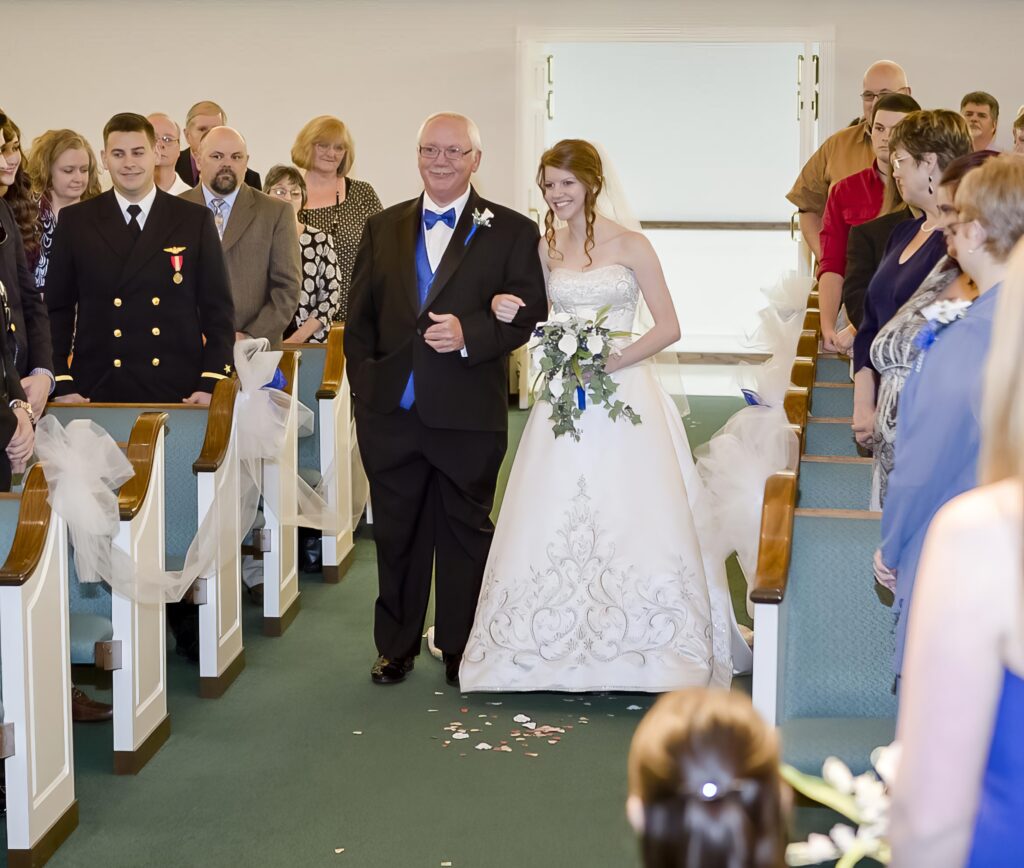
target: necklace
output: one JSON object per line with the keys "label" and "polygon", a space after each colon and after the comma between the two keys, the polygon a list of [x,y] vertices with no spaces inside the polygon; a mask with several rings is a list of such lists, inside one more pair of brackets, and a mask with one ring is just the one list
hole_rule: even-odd
{"label": "necklace", "polygon": [[928,227],[927,222],[923,222],[920,231],[929,233],[933,231],[938,228],[937,224]]}

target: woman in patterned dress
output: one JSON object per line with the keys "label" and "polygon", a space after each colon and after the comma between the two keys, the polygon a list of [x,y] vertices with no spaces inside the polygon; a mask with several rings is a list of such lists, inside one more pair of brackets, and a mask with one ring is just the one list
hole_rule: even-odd
{"label": "woman in patterned dress", "polygon": [[49,255],[59,213],[63,207],[94,197],[101,192],[97,160],[87,141],[79,134],[69,129],[47,130],[33,141],[28,162],[28,171],[33,196],[38,199],[38,247],[34,257],[29,257],[29,267],[34,270],[35,285],[41,290],[45,284]]}
{"label": "woman in patterned dress", "polygon": [[[873,448],[874,459],[871,502],[871,510],[881,510],[885,500],[888,478],[893,465],[899,396],[914,363],[921,351],[916,341],[926,321],[930,306],[939,301],[972,300],[977,296],[977,289],[953,257],[947,241],[948,255],[939,262],[913,295],[879,331],[871,346],[872,363],[880,378],[878,389]],[[970,171],[981,165],[997,152],[979,151],[957,158],[948,165],[941,178],[937,193],[939,225],[945,232],[957,220],[954,198],[961,180]]]}
{"label": "woman in patterned dress", "polygon": [[301,216],[306,200],[306,187],[301,173],[292,166],[276,165],[268,172],[264,185],[264,193],[287,202],[295,209],[299,237],[302,272],[298,306],[293,321],[285,330],[285,343],[319,343],[325,341],[331,323],[338,318],[341,291],[337,258],[330,234],[306,225]]}
{"label": "woman in patterned dress", "polygon": [[300,131],[291,150],[292,162],[303,171],[307,194],[307,199],[299,216],[306,225],[325,231],[332,237],[339,267],[340,298],[338,320],[347,320],[349,291],[356,253],[366,220],[383,209],[379,198],[369,183],[348,178],[354,161],[354,143],[343,121],[328,115],[322,115],[311,120]]}

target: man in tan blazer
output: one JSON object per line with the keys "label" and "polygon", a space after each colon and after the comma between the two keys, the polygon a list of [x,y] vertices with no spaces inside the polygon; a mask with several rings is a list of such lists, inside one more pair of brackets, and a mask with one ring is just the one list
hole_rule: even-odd
{"label": "man in tan blazer", "polygon": [[204,136],[198,158],[201,184],[180,197],[211,209],[222,243],[234,302],[236,339],[247,337],[266,337],[275,345],[280,344],[285,329],[294,316],[298,305],[301,276],[300,256],[294,214],[290,206],[249,187],[244,182],[248,159],[246,143],[238,132],[228,127],[215,127]]}

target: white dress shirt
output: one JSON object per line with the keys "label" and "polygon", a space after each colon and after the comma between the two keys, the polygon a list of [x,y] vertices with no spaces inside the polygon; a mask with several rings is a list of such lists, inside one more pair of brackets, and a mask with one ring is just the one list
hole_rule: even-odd
{"label": "white dress shirt", "polygon": [[127,210],[130,204],[137,204],[141,210],[137,217],[137,221],[140,227],[144,229],[145,223],[156,195],[156,184],[143,199],[136,203],[132,203],[122,196],[115,188],[114,192],[116,200],[123,214],[126,223],[130,223],[131,217]]}
{"label": "white dress shirt", "polygon": [[[436,272],[454,232],[454,228],[450,228],[444,223],[439,221],[428,231],[424,225],[425,243],[429,263],[432,271]],[[455,222],[457,226],[470,194],[470,189],[468,186],[463,195],[445,207],[438,206],[431,200],[428,194],[424,193],[423,206],[424,211],[430,210],[440,214],[453,207],[455,211]]]}
{"label": "white dress shirt", "polygon": [[167,192],[173,195],[177,196],[192,189],[176,172],[174,182]]}

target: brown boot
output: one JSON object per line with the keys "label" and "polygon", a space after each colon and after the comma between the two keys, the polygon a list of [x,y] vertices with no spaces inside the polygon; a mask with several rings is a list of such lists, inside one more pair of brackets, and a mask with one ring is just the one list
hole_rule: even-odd
{"label": "brown boot", "polygon": [[72,719],[77,722],[87,722],[106,721],[112,719],[113,710],[111,705],[96,701],[87,696],[83,691],[76,687],[72,686],[71,697]]}

